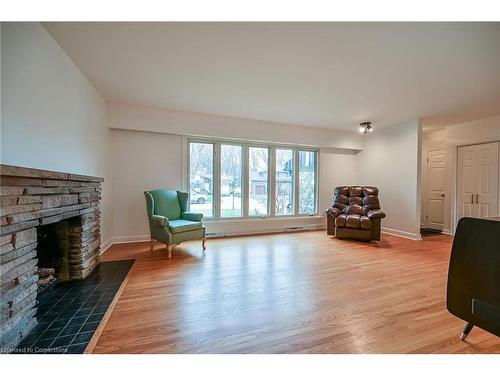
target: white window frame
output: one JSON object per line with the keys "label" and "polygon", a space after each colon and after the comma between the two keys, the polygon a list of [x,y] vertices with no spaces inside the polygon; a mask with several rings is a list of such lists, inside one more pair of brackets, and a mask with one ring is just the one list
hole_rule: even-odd
{"label": "white window frame", "polygon": [[[292,197],[294,208],[294,214],[288,214],[276,215],[276,207],[274,207],[273,216],[280,218],[287,217],[291,217],[298,216],[298,212],[297,208],[298,198],[297,199],[298,193],[297,189],[298,175],[297,170],[298,150],[292,147],[280,146],[275,146],[273,151],[274,161],[276,161],[276,150],[292,151],[293,165],[293,171],[292,182],[293,186]],[[274,181],[272,182],[275,188],[276,189],[276,162],[274,162],[274,168],[273,175]],[[276,190],[275,190],[272,198],[274,203],[276,203]]]}
{"label": "white window frame", "polygon": [[[308,217],[318,215],[319,189],[319,176],[320,150],[314,147],[285,144],[273,144],[262,142],[254,142],[196,137],[186,137],[186,143],[187,160],[186,167],[182,169],[186,176],[184,182],[188,195],[190,192],[190,143],[196,143],[213,144],[213,194],[212,205],[213,213],[212,217],[207,217],[203,220],[210,221],[260,220],[258,219],[276,218],[280,219],[298,217]],[[221,173],[220,169],[221,155],[221,144],[242,146],[243,167],[242,174],[242,216],[234,217],[221,217],[221,197],[220,193]],[[268,148],[268,165],[267,194],[268,214],[264,216],[249,216],[249,147]],[[276,149],[286,149],[293,150],[294,164],[294,174],[293,178],[294,184],[294,213],[287,215],[276,215],[275,211],[276,207],[276,199],[275,195],[276,189]],[[316,153],[315,168],[315,193],[314,212],[309,214],[299,214],[299,151],[311,151]],[[187,203],[190,205],[190,198]]]}
{"label": "white window frame", "polygon": [[[319,181],[318,177],[319,171],[319,150],[313,150],[301,147],[299,147],[296,153],[297,168],[296,175],[296,180],[297,186],[295,189],[297,197],[295,202],[297,206],[295,212],[297,216],[313,216],[318,214],[319,204],[318,206],[319,196]],[[300,187],[299,183],[300,161],[300,151],[305,151],[309,152],[313,151],[316,153],[314,162],[315,180],[314,187],[315,185],[314,198],[314,209],[313,213],[309,213],[299,214],[299,195]]]}
{"label": "white window frame", "polygon": [[[244,199],[244,205],[245,207],[244,214],[246,214],[245,218],[253,219],[266,218],[271,217],[272,210],[271,207],[271,198],[270,194],[271,186],[271,156],[272,152],[271,147],[272,146],[252,143],[247,143],[244,149],[245,158],[244,162],[245,164],[244,175],[245,177],[244,184],[247,187],[246,192]],[[267,184],[266,188],[267,198],[267,214],[259,216],[255,215],[249,215],[250,183],[249,174],[249,147],[258,148],[266,148],[268,151],[267,164]]]}
{"label": "white window frame", "polygon": [[220,197],[220,194],[218,194],[216,184],[215,182],[218,175],[218,171],[216,171],[216,165],[217,165],[215,157],[217,152],[215,142],[206,139],[202,140],[197,140],[195,141],[188,139],[186,153],[187,151],[187,161],[186,168],[187,172],[186,179],[186,188],[188,195],[188,211],[190,210],[190,206],[191,200],[190,196],[191,188],[191,183],[190,179],[191,173],[190,168],[191,164],[190,145],[192,143],[211,144],[213,152],[212,157],[213,164],[212,169],[213,174],[212,179],[213,179],[212,184],[213,195],[212,198],[212,217],[204,217],[205,220],[213,220],[216,216],[216,211],[217,197]]}
{"label": "white window frame", "polygon": [[[233,219],[241,219],[245,217],[245,212],[249,212],[247,207],[247,211],[245,211],[245,200],[246,189],[244,185],[246,185],[247,175],[246,177],[247,170],[246,165],[246,153],[247,147],[240,143],[236,142],[231,142],[218,142],[217,150],[219,151],[217,160],[214,159],[214,163],[218,165],[219,174],[217,182],[219,186],[219,193],[217,199],[219,208],[218,213],[220,220]],[[234,216],[222,217],[222,208],[221,199],[222,195],[220,193],[222,191],[221,187],[222,177],[220,165],[222,156],[221,149],[221,145],[237,146],[241,147],[241,177],[242,181],[241,188],[241,216]]]}

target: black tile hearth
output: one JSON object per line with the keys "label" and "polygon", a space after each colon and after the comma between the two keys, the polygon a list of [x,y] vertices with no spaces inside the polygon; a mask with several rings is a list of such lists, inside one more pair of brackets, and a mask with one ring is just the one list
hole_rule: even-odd
{"label": "black tile hearth", "polygon": [[46,354],[80,354],[84,352],[135,260],[123,260],[124,261],[101,262],[84,280],[67,282],[56,285],[51,295],[40,302],[37,314],[38,325],[24,338],[13,353]]}

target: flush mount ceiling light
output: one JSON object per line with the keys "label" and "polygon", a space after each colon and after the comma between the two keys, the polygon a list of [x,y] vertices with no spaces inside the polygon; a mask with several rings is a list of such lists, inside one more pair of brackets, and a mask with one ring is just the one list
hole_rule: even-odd
{"label": "flush mount ceiling light", "polygon": [[371,127],[371,122],[361,122],[360,125],[359,132],[365,134],[369,132],[372,132],[373,130],[372,125]]}

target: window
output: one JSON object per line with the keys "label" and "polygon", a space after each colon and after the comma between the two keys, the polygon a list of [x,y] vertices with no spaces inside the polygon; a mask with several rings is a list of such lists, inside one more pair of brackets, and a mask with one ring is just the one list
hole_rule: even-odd
{"label": "window", "polygon": [[294,213],[294,151],[287,149],[276,149],[276,194],[276,200],[275,204],[276,210],[276,215],[293,215]]}
{"label": "window", "polygon": [[248,151],[249,155],[249,207],[248,216],[264,216],[268,215],[268,179],[269,175],[268,166],[269,159],[268,161],[269,152],[268,148],[260,147],[249,147]]}
{"label": "window", "polygon": [[190,143],[189,184],[190,210],[201,213],[206,217],[213,217],[213,197],[214,187],[213,183],[214,171],[214,160],[213,156],[214,152],[214,145],[206,143]]}
{"label": "window", "polygon": [[233,145],[221,144],[220,181],[221,213],[221,217],[238,217],[242,216],[242,145]]}
{"label": "window", "polygon": [[248,218],[300,215],[313,215],[317,213],[318,186],[317,179],[318,157],[317,151],[294,147],[278,147],[260,144],[247,144],[243,142],[228,142],[216,140],[188,140],[189,157],[188,170],[190,211],[203,213],[205,217],[217,219]]}
{"label": "window", "polygon": [[298,195],[299,201],[299,214],[312,214],[316,212],[316,151],[307,151],[299,150],[299,191]]}

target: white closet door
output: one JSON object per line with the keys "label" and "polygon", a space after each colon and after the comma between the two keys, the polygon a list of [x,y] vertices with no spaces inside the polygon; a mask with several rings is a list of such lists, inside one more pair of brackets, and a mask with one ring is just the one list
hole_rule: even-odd
{"label": "white closet door", "polygon": [[499,142],[483,144],[478,145],[459,147],[458,152],[458,185],[457,190],[458,196],[458,219],[465,216],[479,218],[489,217],[498,215],[499,173]]}
{"label": "white closet door", "polygon": [[426,227],[442,230],[444,226],[444,214],[445,186],[446,150],[434,150],[427,153],[427,208]]}
{"label": "white closet door", "polygon": [[499,159],[499,148],[498,143],[489,143],[491,144],[478,145],[476,151],[478,167],[477,168],[477,187],[475,201],[478,208],[478,217],[483,218],[497,216],[498,208],[498,175],[499,171],[498,167]]}
{"label": "white closet door", "polygon": [[478,212],[477,205],[474,204],[475,200],[476,180],[477,182],[475,163],[476,163],[475,152],[475,146],[458,147],[458,185],[457,189],[458,203],[457,211],[458,219],[465,217],[478,217]]}

